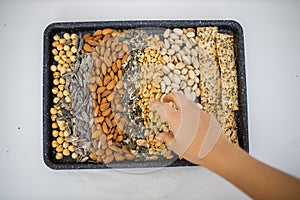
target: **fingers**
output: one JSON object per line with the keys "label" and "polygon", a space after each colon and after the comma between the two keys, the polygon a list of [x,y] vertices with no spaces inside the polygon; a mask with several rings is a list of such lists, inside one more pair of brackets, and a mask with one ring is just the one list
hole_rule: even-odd
{"label": "fingers", "polygon": [[173,108],[172,108],[167,104],[161,102],[155,101],[151,101],[150,104],[151,109],[152,109],[158,112],[158,113],[162,119],[164,121],[168,121],[170,116],[172,116],[175,111]]}
{"label": "fingers", "polygon": [[172,102],[173,102],[178,109],[181,108],[181,103],[177,97],[177,95],[181,95],[183,94],[177,92],[175,93],[169,93],[163,98],[163,102],[167,103]]}
{"label": "fingers", "polygon": [[166,143],[166,145],[170,145],[174,138],[174,135],[171,133],[161,132],[155,135],[157,136],[155,137],[157,140],[162,141]]}

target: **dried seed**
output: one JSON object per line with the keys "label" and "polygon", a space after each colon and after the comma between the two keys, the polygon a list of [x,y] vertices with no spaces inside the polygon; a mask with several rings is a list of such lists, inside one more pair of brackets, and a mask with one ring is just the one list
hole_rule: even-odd
{"label": "dried seed", "polygon": [[124,136],[120,135],[116,137],[116,142],[121,142],[123,139],[123,137]]}
{"label": "dried seed", "polygon": [[189,31],[191,32],[187,32],[186,36],[187,34],[187,37],[191,38],[195,37],[195,32]]}
{"label": "dried seed", "polygon": [[83,47],[84,50],[88,52],[92,52],[93,50],[93,49],[89,44],[85,43]]}
{"label": "dried seed", "polygon": [[107,137],[107,140],[111,140],[113,138],[113,134],[109,134]]}
{"label": "dried seed", "polygon": [[106,143],[106,136],[107,135],[103,134],[99,136],[101,137],[99,139],[102,145],[105,143]]}
{"label": "dried seed", "polygon": [[110,108],[106,109],[106,110],[102,112],[102,114],[104,117],[109,115],[110,114],[112,109]]}
{"label": "dried seed", "polygon": [[125,53],[127,53],[129,50],[128,45],[125,43],[124,42],[122,48]]}
{"label": "dried seed", "polygon": [[106,90],[112,90],[115,86],[115,80],[111,80],[113,81],[110,81],[106,88],[108,89]]}
{"label": "dried seed", "polygon": [[114,152],[114,156],[116,161],[121,162],[125,160],[125,158],[122,154],[118,152]]}
{"label": "dried seed", "polygon": [[110,90],[105,90],[101,95],[101,97],[106,97],[113,92]]}
{"label": "dried seed", "polygon": [[[92,46],[97,46],[100,44],[98,42],[92,39],[88,40],[87,39],[87,43]],[[86,48],[85,50],[87,51]]]}
{"label": "dried seed", "polygon": [[183,35],[183,33],[182,29],[176,28],[174,28],[173,31],[175,33],[179,36]]}
{"label": "dried seed", "polygon": [[102,30],[98,29],[100,30],[95,31],[93,34],[94,37],[102,35]]}
{"label": "dried seed", "polygon": [[112,162],[114,159],[114,155],[112,154],[108,156],[106,156],[103,160],[103,162],[106,164]]}
{"label": "dried seed", "polygon": [[165,38],[168,38],[170,34],[171,30],[170,29],[166,29],[163,34],[164,39]]}
{"label": "dried seed", "polygon": [[98,87],[97,91],[95,92],[98,94],[102,94],[106,89],[106,87],[102,86],[103,87]]}
{"label": "dried seed", "polygon": [[110,104],[111,103],[102,103],[100,106],[100,110],[103,111],[107,110],[109,108]]}
{"label": "dried seed", "polygon": [[106,28],[102,30],[102,34],[104,35],[111,34],[114,30],[110,28]]}
{"label": "dried seed", "polygon": [[127,153],[129,154],[125,154],[125,158],[128,160],[134,160],[135,158],[135,156],[131,154]]}
{"label": "dried seed", "polygon": [[96,86],[93,84],[89,84],[88,87],[91,92],[95,92],[96,90]]}
{"label": "dried seed", "polygon": [[108,132],[109,134],[109,128],[107,126],[106,122],[103,122],[102,124],[102,128],[103,132],[107,134]]}
{"label": "dried seed", "polygon": [[108,127],[111,128],[112,128],[113,125],[112,124],[111,120],[109,118],[105,118],[105,121]]}
{"label": "dried seed", "polygon": [[101,135],[101,131],[99,130],[95,130],[97,131],[92,132],[92,138],[97,138]]}

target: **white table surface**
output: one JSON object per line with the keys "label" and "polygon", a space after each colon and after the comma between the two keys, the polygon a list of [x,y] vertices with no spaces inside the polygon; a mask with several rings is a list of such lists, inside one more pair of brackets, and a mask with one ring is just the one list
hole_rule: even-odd
{"label": "white table surface", "polygon": [[248,197],[226,181],[202,167],[182,168],[169,168],[150,173],[135,174],[136,170],[132,170],[128,173],[110,170],[55,171],[48,168],[42,161],[42,66],[43,32],[48,24],[58,21],[80,21],[162,19],[235,19],[243,26],[245,38],[246,63],[248,94],[249,128],[250,154],[262,161],[300,178],[300,133],[299,129],[300,119],[300,68],[299,64],[300,32],[299,13],[300,1],[248,1],[244,0],[228,1],[178,1],[154,0],[148,1],[136,0],[96,1],[83,1],[79,0],[69,1],[56,0],[50,1],[2,1],[0,3],[0,56],[1,60],[0,91],[0,199],[88,199],[156,199],[248,199]]}

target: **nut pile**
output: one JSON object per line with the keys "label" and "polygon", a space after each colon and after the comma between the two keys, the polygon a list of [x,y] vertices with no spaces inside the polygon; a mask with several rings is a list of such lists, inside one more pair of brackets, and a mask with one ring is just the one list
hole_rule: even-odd
{"label": "nut pile", "polygon": [[[120,95],[124,94],[122,75],[123,75],[122,66],[127,60],[129,55],[127,54],[129,50],[128,45],[122,42],[125,36],[125,32],[118,32],[112,29],[98,30],[98,37],[102,38],[102,41],[100,45],[96,46],[92,52],[92,56],[94,61],[94,67],[90,71],[92,77],[88,86],[92,94],[94,110],[93,112],[94,122],[92,126],[92,146],[90,149],[90,157],[93,161],[98,162],[110,163],[114,160],[117,161],[122,161],[126,159],[132,160],[134,157],[124,145],[123,149],[121,143],[123,141],[125,132],[124,129],[126,119],[119,115],[116,115],[116,111],[122,111],[123,109],[122,104],[120,104]],[[85,41],[90,41],[90,38]]]}
{"label": "nut pile", "polygon": [[200,95],[199,81],[200,67],[198,60],[198,44],[195,38],[195,31],[193,28],[183,29],[175,28],[172,30],[167,28],[163,34],[164,40],[163,47],[161,50],[162,55],[166,65],[162,67],[162,71],[164,72],[165,76],[163,76],[163,82],[161,82],[161,89],[163,93],[168,93],[172,91],[183,91],[184,95],[190,100],[195,101]]}
{"label": "nut pile", "polygon": [[50,69],[53,73],[53,85],[52,92],[54,96],[53,101],[54,106],[50,110],[51,117],[52,123],[52,135],[54,139],[52,142],[52,146],[56,151],[55,159],[59,160],[65,156],[69,156],[71,155],[73,159],[77,159],[78,155],[75,151],[74,143],[67,141],[72,132],[71,127],[72,123],[69,115],[71,111],[71,98],[68,91],[65,87],[67,83],[64,77],[66,73],[72,72],[72,66],[76,60],[76,56],[74,55],[77,51],[76,45],[76,41],[77,35],[75,34],[64,33],[62,37],[56,34],[53,38],[54,42],[52,44],[53,48],[52,53],[54,57],[53,58],[56,63],[55,65],[51,65]]}
{"label": "nut pile", "polygon": [[197,31],[199,47],[200,73],[200,96],[202,108],[207,112],[215,114],[218,120],[221,124],[225,134],[232,143],[238,144],[237,129],[234,111],[238,110],[238,103],[237,76],[234,52],[233,35],[218,33],[218,27],[198,27]]}
{"label": "nut pile", "polygon": [[148,160],[171,159],[175,156],[164,143],[155,139],[156,132],[169,132],[168,123],[161,120],[159,115],[148,107],[151,98],[161,101],[164,96],[170,92],[177,91],[183,93],[188,99],[201,103],[206,111],[215,114],[221,123],[226,135],[232,142],[237,143],[236,123],[233,112],[238,109],[237,82],[232,36],[218,33],[217,27],[198,27],[197,29],[191,28],[181,28],[165,29],[159,33],[154,30],[155,34],[142,29],[118,30],[110,28],[101,29],[81,35],[72,34],[54,35],[52,49],[54,64],[50,68],[53,73],[53,106],[50,110],[52,123],[52,147],[56,149],[56,159],[60,160],[65,156],[70,156],[78,162],[101,162],[105,164],[127,160]]}

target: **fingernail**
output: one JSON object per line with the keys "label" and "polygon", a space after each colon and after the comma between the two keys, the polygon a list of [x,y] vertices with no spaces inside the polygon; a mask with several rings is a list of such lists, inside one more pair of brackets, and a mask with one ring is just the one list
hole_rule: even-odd
{"label": "fingernail", "polygon": [[163,137],[159,135],[156,135],[155,138],[160,141],[163,141]]}

